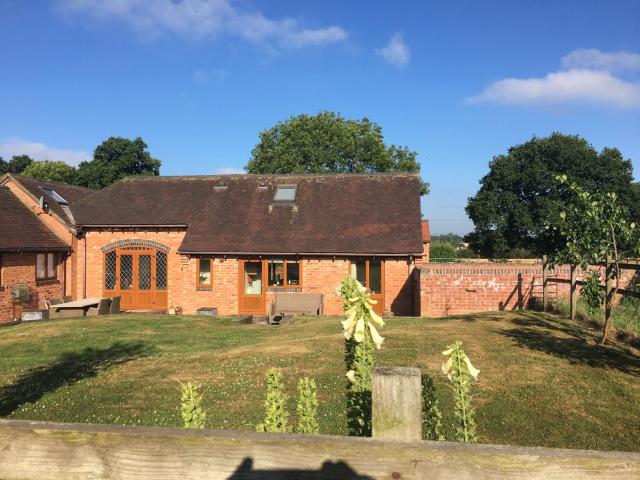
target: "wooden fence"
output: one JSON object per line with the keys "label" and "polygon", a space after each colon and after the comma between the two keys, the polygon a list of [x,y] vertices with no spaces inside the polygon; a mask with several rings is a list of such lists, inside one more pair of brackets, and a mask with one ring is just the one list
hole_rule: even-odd
{"label": "wooden fence", "polygon": [[0,420],[0,478],[5,480],[30,479],[56,480],[97,479],[139,480],[198,479],[395,479],[546,479],[640,479],[640,454],[632,453],[514,447],[408,440],[399,433],[404,430],[415,438],[421,428],[416,429],[420,374],[414,369],[386,369],[374,372],[373,406],[373,428],[376,438],[362,438],[204,430],[200,431],[169,428],[154,428]]}
{"label": "wooden fence", "polygon": [[[581,280],[577,280],[577,266],[573,265],[570,268],[570,279],[550,277],[548,267],[545,260],[543,264],[543,272],[542,276],[543,288],[543,305],[545,310],[549,300],[548,289],[548,283],[560,283],[569,284],[569,294],[570,317],[573,321],[576,315],[577,287],[586,284]],[[608,319],[611,314],[611,308],[615,301],[614,297],[614,278],[612,273],[614,265],[612,261],[598,266],[604,267],[605,279],[605,284],[600,286],[605,292],[605,315]],[[640,298],[640,291],[618,288],[615,293],[623,297],[627,296],[636,298]],[[636,272],[640,271],[640,264],[636,263],[621,262],[617,265],[622,270],[633,270]],[[619,276],[622,273],[618,272]]]}

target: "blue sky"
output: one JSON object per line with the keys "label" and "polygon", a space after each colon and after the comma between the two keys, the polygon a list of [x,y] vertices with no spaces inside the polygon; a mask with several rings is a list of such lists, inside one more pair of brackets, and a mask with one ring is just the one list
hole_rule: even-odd
{"label": "blue sky", "polygon": [[640,168],[640,1],[617,1],[387,1],[143,0],[0,0],[0,53],[3,69],[0,79],[0,157],[23,152],[38,158],[60,159],[76,165],[108,136],[143,137],[153,155],[162,160],[163,175],[206,174],[242,170],[262,130],[295,114],[332,110],[354,119],[366,116],[382,125],[387,142],[409,146],[419,153],[423,178],[431,183],[431,194],[423,200],[423,215],[432,221],[432,233],[465,233],[473,227],[463,211],[468,197],[477,191],[479,179],[486,173],[490,159],[515,144],[556,131],[584,136],[597,148],[616,146]]}

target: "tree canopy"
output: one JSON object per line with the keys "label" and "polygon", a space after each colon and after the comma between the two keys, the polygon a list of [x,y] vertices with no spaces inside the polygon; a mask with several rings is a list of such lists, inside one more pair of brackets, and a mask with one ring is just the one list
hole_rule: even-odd
{"label": "tree canopy", "polygon": [[21,173],[25,176],[50,181],[63,182],[69,184],[73,184],[77,183],[77,172],[75,168],[62,161],[55,161],[46,160],[42,161],[34,161]]}
{"label": "tree canopy", "polygon": [[[418,172],[420,168],[416,152],[409,150],[406,146],[386,145],[380,126],[366,118],[359,120],[347,119],[333,112],[321,112],[315,115],[302,114],[291,118],[260,133],[260,141],[252,151],[252,156],[245,168],[250,173],[278,174],[297,173],[357,173],[380,172]],[[429,187],[427,183],[422,182],[422,195],[427,194]]]}
{"label": "tree canopy", "polygon": [[474,197],[469,198],[466,210],[476,229],[466,237],[473,249],[488,257],[506,257],[512,249],[525,249],[540,255],[557,250],[562,240],[556,231],[545,228],[553,216],[557,216],[561,207],[569,201],[568,192],[560,187],[556,179],[556,175],[566,175],[569,182],[574,182],[588,192],[606,191],[616,193],[622,205],[629,209],[631,218],[638,218],[640,214],[640,187],[633,182],[632,162],[624,158],[617,148],[605,148],[599,153],[582,137],[554,133],[546,138],[534,137],[524,144],[511,147],[506,154],[495,156],[489,165],[491,171],[480,180],[481,187]]}
{"label": "tree canopy", "polygon": [[114,182],[127,176],[140,175],[159,175],[161,162],[151,156],[147,149],[147,144],[139,137],[133,140],[120,137],[110,137],[95,149],[93,160],[81,162],[78,168],[78,184],[89,188],[100,189]]}
{"label": "tree canopy", "polygon": [[0,157],[0,175],[3,175],[7,173],[22,174],[25,169],[35,160],[26,155],[19,155],[17,156],[13,156],[10,161],[6,161]]}

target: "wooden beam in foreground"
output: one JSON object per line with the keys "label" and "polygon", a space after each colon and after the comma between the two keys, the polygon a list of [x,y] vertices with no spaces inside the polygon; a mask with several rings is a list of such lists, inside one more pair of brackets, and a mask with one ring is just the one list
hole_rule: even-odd
{"label": "wooden beam in foreground", "polygon": [[201,431],[166,428],[131,427],[0,420],[0,478],[7,480],[22,479],[55,480],[100,479],[139,480],[194,479],[406,479],[564,479],[625,479],[640,478],[640,454],[626,453],[514,447],[418,441],[408,442],[329,436],[313,436],[205,430]]}

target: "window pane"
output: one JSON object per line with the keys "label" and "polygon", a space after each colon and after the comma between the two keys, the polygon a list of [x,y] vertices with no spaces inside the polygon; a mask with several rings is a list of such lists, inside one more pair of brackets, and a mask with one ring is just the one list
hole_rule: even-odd
{"label": "window pane", "polygon": [[51,253],[47,254],[47,277],[50,278],[55,278],[56,276],[55,254]]}
{"label": "window pane", "polygon": [[112,251],[106,254],[105,259],[105,290],[111,290],[115,289],[116,281],[116,253]]}
{"label": "window pane", "polygon": [[140,290],[150,290],[151,286],[151,255],[140,255],[138,258],[138,282]]}
{"label": "window pane", "polygon": [[120,255],[120,288],[123,290],[129,290],[133,287],[132,283],[133,275],[133,259],[132,255]]}
{"label": "window pane", "polygon": [[244,262],[244,288],[245,294],[258,294],[258,295],[262,293],[262,266],[261,262]]}
{"label": "window pane", "polygon": [[296,186],[278,186],[273,200],[277,202],[282,201],[286,201],[290,202],[294,200],[296,191]]}
{"label": "window pane", "polygon": [[378,294],[381,293],[382,287],[382,276],[381,261],[371,260],[369,263],[369,284],[368,286],[372,293]]}
{"label": "window pane", "polygon": [[360,282],[363,286],[367,287],[366,278],[366,264],[364,260],[357,260],[352,262],[351,267],[351,276]]}
{"label": "window pane", "polygon": [[272,260],[268,262],[268,286],[283,286],[284,274],[284,264],[283,260]]}
{"label": "window pane", "polygon": [[287,271],[287,285],[293,285],[295,286],[300,285],[299,270],[299,262],[287,261],[286,265]]}
{"label": "window pane", "polygon": [[46,254],[37,254],[37,263],[36,278],[38,279],[42,279],[46,278]]}
{"label": "window pane", "polygon": [[156,290],[166,290],[167,286],[167,256],[165,252],[156,251]]}
{"label": "window pane", "polygon": [[200,258],[199,261],[199,277],[198,279],[199,285],[211,285],[211,262],[209,258]]}

